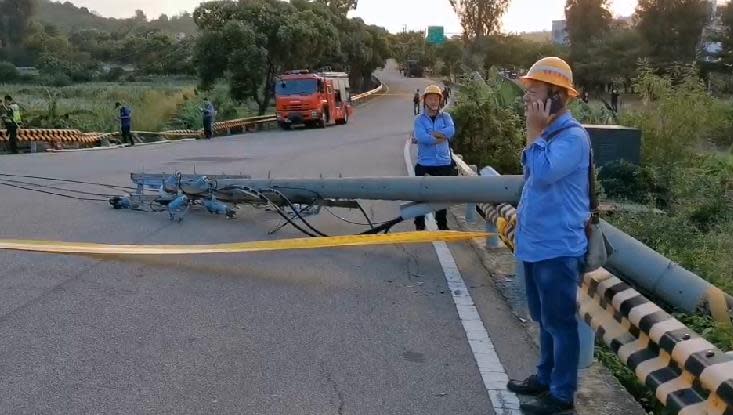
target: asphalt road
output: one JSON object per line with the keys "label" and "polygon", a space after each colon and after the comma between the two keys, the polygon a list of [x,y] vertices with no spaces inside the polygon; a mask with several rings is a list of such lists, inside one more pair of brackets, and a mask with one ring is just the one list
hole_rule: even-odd
{"label": "asphalt road", "polygon": [[[243,414],[492,414],[491,405],[432,244],[427,245],[161,258],[82,257],[0,251],[0,414],[114,414],[118,413]],[[412,126],[412,93],[428,81],[403,78],[392,70],[382,74],[390,93],[358,107],[348,125],[318,130],[273,131],[201,141],[93,152],[0,156],[0,173],[32,174],[128,185],[130,171],[222,173],[282,177],[406,175],[403,146]],[[169,222],[165,214],[114,210],[104,203],[72,200],[18,189],[3,188],[0,197],[0,238],[46,239],[114,243],[210,243],[300,237],[298,231],[287,227],[272,236],[267,233],[281,222],[273,213],[244,207],[235,220],[192,211],[181,224]],[[521,377],[531,372],[536,352],[494,288],[469,245],[457,244],[450,247],[508,374]],[[312,222],[328,234],[348,234],[365,230],[323,213]],[[366,202],[367,211],[377,222],[398,216],[397,203]],[[338,214],[359,222],[358,214],[339,210]],[[396,230],[411,230],[409,222]]]}

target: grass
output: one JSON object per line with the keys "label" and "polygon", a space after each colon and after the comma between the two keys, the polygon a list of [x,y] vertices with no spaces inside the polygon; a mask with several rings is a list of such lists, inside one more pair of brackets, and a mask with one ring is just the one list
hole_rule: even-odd
{"label": "grass", "polygon": [[[120,129],[114,104],[118,102],[131,107],[133,111],[133,130],[156,132],[171,128],[201,128],[200,114],[198,109],[203,97],[198,92],[193,81],[161,79],[154,82],[108,83],[90,83],[61,87],[52,87],[25,85],[0,85],[3,95],[10,94],[21,107],[26,128],[71,128],[89,132],[114,132]],[[255,113],[249,105],[240,106],[231,101],[224,86],[218,86],[212,91],[206,92],[217,108],[219,120],[250,116]]]}

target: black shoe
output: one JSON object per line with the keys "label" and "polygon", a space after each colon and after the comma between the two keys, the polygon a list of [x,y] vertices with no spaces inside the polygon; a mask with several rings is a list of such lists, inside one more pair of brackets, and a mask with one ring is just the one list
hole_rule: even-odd
{"label": "black shoe", "polygon": [[532,403],[521,404],[520,407],[526,415],[572,415],[576,414],[573,403],[560,400],[548,393],[538,398]]}
{"label": "black shoe", "polygon": [[540,395],[549,391],[549,387],[539,382],[537,375],[533,375],[521,381],[517,380],[510,380],[507,385],[507,389],[512,392],[523,395],[532,396],[536,396]]}

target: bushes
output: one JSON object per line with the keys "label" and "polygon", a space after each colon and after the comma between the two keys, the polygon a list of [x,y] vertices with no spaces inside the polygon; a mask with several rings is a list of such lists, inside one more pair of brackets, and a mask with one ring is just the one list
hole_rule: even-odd
{"label": "bushes", "polygon": [[459,102],[451,112],[457,127],[457,132],[453,150],[465,157],[466,162],[480,166],[491,166],[503,174],[521,174],[520,155],[524,140],[523,121],[517,110],[521,103],[514,87],[494,73],[488,81],[478,80],[468,80],[461,88]]}
{"label": "bushes", "polygon": [[672,173],[677,166],[690,165],[691,157],[705,147],[733,130],[733,114],[730,103],[711,97],[706,91],[696,72],[689,70],[680,70],[673,78],[654,75],[650,68],[642,66],[635,82],[635,89],[641,93],[642,105],[633,111],[623,114],[620,120],[622,124],[641,129],[643,133],[643,143],[642,154],[644,164],[662,169],[661,176],[664,180],[666,172]]}
{"label": "bushes", "polygon": [[257,112],[248,108],[240,110],[237,105],[231,98],[226,87],[219,85],[210,91],[203,93],[196,91],[193,96],[185,96],[183,102],[178,108],[169,125],[171,129],[199,129],[203,128],[202,115],[200,109],[203,98],[208,97],[212,102],[217,112],[216,117],[217,121],[233,119],[243,117],[252,116]]}
{"label": "bushes", "polygon": [[621,160],[621,161],[608,163],[601,168],[598,173],[598,180],[602,187],[606,197],[616,200],[626,200],[641,203],[649,203],[656,188],[653,177],[650,171],[628,162]]}
{"label": "bushes", "polygon": [[[730,103],[709,96],[694,72],[681,70],[672,78],[658,77],[642,66],[635,88],[642,93],[643,103],[637,110],[623,116],[624,124],[640,128],[643,135],[643,169],[636,171],[622,168],[602,173],[602,184],[609,195],[621,195],[628,199],[651,203],[665,210],[665,214],[641,213],[622,213],[610,219],[613,223],[657,251],[730,293],[733,291],[733,237],[733,159],[711,151],[710,142],[731,129],[732,124]],[[644,198],[647,193],[653,198]]]}
{"label": "bushes", "polygon": [[17,70],[16,66],[11,63],[4,61],[0,61],[0,82],[4,83],[16,81],[19,77],[19,74]]}

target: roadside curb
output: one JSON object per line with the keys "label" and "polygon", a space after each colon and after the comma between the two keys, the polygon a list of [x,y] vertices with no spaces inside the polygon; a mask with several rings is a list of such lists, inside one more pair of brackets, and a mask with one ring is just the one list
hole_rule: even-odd
{"label": "roadside curb", "polygon": [[129,148],[144,147],[154,145],[171,144],[173,143],[197,141],[193,138],[186,138],[188,139],[170,140],[164,140],[152,142],[142,143],[136,143],[133,147],[129,144],[123,144],[113,145],[102,147],[97,147],[78,149],[63,149],[59,150],[55,149],[47,149],[46,152],[51,153],[71,153],[78,152],[101,151],[118,149],[125,148]]}
{"label": "roadside curb", "polygon": [[[626,390],[606,367],[594,358],[594,363],[588,368],[582,371],[577,399],[577,414],[582,415],[647,415],[646,411],[640,405]],[[485,249],[485,239],[471,239],[469,242],[488,272],[490,281],[510,307],[511,311],[529,333],[535,346],[539,350],[538,331],[537,326],[530,321],[527,313],[518,306],[524,300],[517,297],[511,286],[515,282],[514,257],[507,248]],[[454,206],[449,210],[461,230],[468,231],[484,231],[482,220],[479,216],[475,224],[467,223],[465,216],[465,206]]]}

